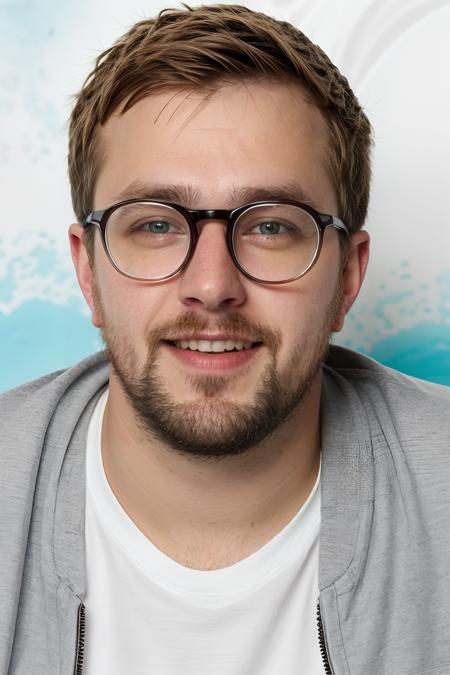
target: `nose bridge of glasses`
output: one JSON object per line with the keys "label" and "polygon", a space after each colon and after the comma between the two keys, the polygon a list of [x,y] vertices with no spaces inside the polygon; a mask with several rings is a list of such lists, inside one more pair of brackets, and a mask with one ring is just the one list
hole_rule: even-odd
{"label": "nose bridge of glasses", "polygon": [[200,222],[206,221],[210,220],[223,221],[228,225],[230,218],[231,211],[222,209],[208,209],[202,210],[190,211],[190,214],[195,224],[198,232],[198,226]]}
{"label": "nose bridge of glasses", "polygon": [[[219,225],[219,230],[216,226],[214,229],[213,223],[210,223],[216,233],[221,230],[224,237],[224,242],[232,258],[232,253],[230,218],[232,211],[223,209],[203,209],[203,210],[189,211],[195,230],[193,245],[193,249],[196,249],[203,230],[203,226],[208,224],[208,222],[213,221],[215,225]],[[213,239],[218,235],[214,234],[208,226],[207,230],[210,234],[206,236],[207,241],[212,233]]]}

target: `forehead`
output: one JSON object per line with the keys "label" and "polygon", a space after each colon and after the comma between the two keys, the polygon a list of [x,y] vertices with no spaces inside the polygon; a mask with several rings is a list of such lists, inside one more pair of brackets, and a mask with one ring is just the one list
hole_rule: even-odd
{"label": "forehead", "polygon": [[[264,81],[227,83],[212,91],[174,90],[155,93],[144,98],[123,114],[116,112],[100,130],[102,162],[99,168],[95,198],[96,208],[102,208],[133,183],[179,184],[185,182],[196,187],[197,203],[189,206],[199,207],[204,195],[223,199],[232,185],[270,185],[295,181],[300,185],[305,181],[318,184],[318,190],[331,189],[327,168],[327,135],[326,124],[319,110],[309,101],[306,92],[297,84]],[[308,185],[304,185],[304,192],[309,193]]]}

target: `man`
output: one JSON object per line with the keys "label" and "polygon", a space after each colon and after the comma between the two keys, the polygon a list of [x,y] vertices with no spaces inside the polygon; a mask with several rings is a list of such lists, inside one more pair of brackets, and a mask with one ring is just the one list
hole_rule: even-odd
{"label": "man", "polygon": [[368,205],[370,126],[346,81],[319,48],[293,27],[240,6],[214,6],[164,11],[155,19],[138,23],[99,59],[77,98],[70,124],[69,169],[77,223],[70,226],[70,243],[79,284],[106,345],[106,353],[12,391],[2,398],[2,554],[1,672],[12,675],[82,673],[91,675],[184,674],[441,674],[450,673],[449,394],[445,388],[411,379],[350,351],[329,346],[331,334],[340,330],[361,286],[368,261],[369,235],[362,229]]}

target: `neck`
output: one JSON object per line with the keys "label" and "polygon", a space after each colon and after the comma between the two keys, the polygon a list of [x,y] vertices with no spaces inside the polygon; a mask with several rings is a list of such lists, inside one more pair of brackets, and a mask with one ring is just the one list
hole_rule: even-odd
{"label": "neck", "polygon": [[316,380],[294,416],[263,444],[235,457],[206,461],[181,454],[155,440],[150,441],[139,429],[129,403],[112,377],[102,430],[102,457],[106,475],[111,488],[124,509],[140,530],[162,551],[182,564],[199,569],[215,569],[232,564],[254,552],[280,531],[294,516],[306,500],[317,478],[320,460],[319,408],[320,396],[320,378]]}

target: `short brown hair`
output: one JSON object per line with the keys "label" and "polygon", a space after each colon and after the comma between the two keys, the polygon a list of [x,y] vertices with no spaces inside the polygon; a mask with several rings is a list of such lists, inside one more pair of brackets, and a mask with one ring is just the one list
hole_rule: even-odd
{"label": "short brown hair", "polygon": [[314,103],[322,112],[329,132],[328,171],[337,196],[340,217],[353,233],[362,227],[367,213],[370,185],[371,126],[346,80],[322,50],[292,25],[238,5],[212,5],[193,8],[184,5],[184,9],[165,9],[155,18],[138,22],[110,48],[100,55],[77,97],[70,121],[68,161],[74,211],[80,223],[93,208],[93,194],[101,160],[96,132],[121,105],[124,113],[141,99],[157,91],[179,88],[198,90],[216,88],[226,79],[248,80],[264,76],[297,82],[305,88]]}

